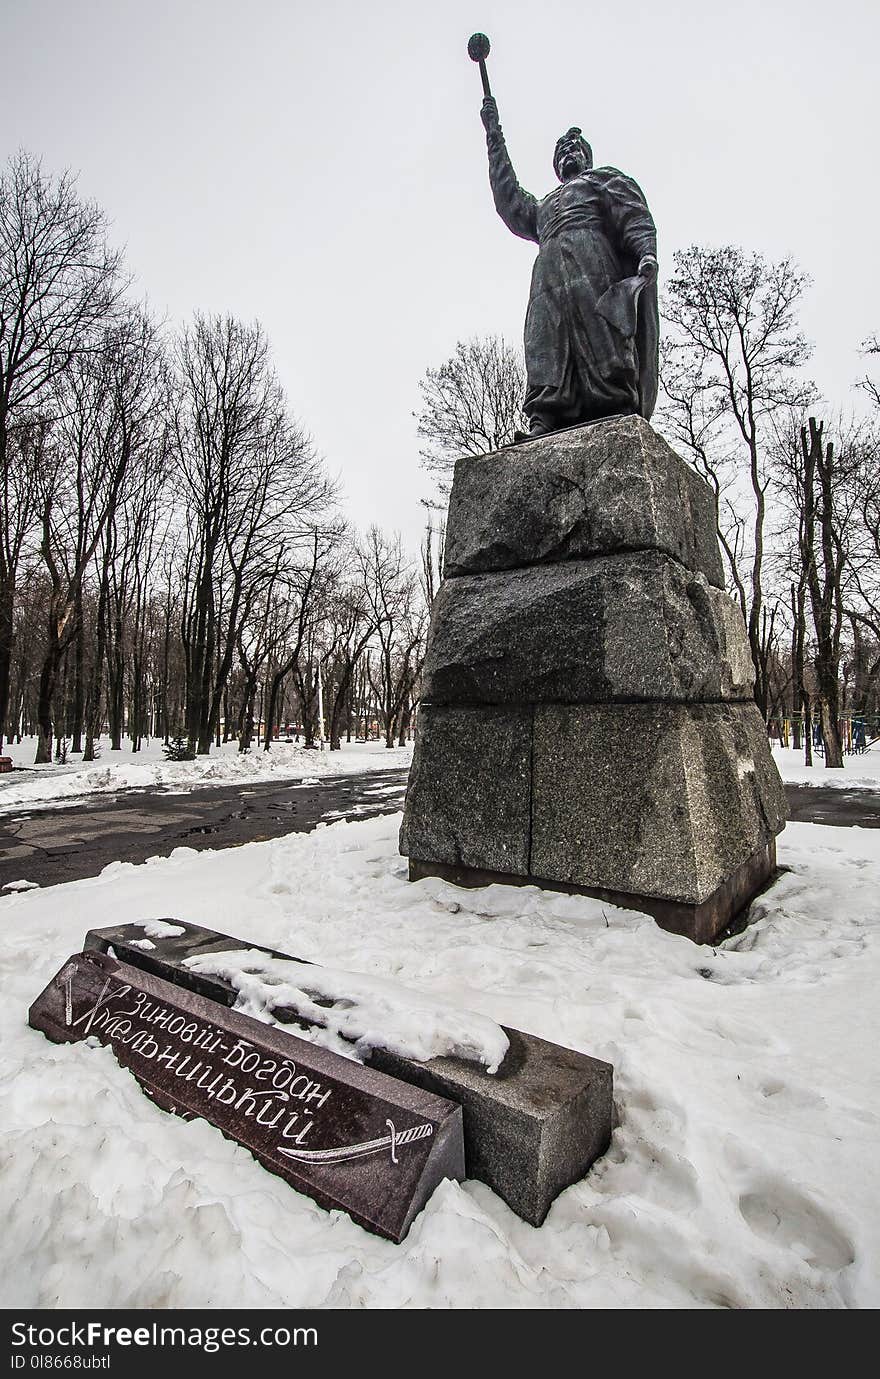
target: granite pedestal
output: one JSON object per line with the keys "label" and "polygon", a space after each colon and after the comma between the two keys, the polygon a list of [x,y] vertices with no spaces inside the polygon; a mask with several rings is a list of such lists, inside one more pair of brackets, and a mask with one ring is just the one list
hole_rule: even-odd
{"label": "granite pedestal", "polygon": [[445,579],[432,609],[416,744],[400,842],[412,879],[435,874],[465,885],[530,883],[593,895],[652,914],[661,925],[701,943],[716,940],[775,872],[775,838],[786,822],[785,795],[753,695],[753,666],[740,608],[724,591],[711,490],[643,419],[629,416],[573,429],[457,464],[450,502]]}

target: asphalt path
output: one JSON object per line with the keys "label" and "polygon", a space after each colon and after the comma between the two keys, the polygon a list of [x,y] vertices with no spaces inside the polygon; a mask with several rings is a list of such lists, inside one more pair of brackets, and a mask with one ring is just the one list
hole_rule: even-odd
{"label": "asphalt path", "polygon": [[321,779],[319,784],[304,785],[295,781],[200,787],[181,794],[166,790],[126,790],[96,795],[63,807],[34,808],[0,816],[0,887],[23,879],[47,886],[96,875],[112,861],[140,863],[153,856],[166,856],[179,846],[200,849],[223,848],[313,829],[321,822],[332,823],[341,818],[364,819],[402,808],[408,770],[401,767]]}
{"label": "asphalt path", "polygon": [[[198,849],[223,848],[313,829],[319,822],[332,823],[339,819],[363,819],[402,808],[408,769],[396,767],[353,775],[322,778],[318,784],[305,785],[294,781],[203,787],[176,794],[173,790],[127,790],[97,795],[63,807],[34,808],[0,816],[0,887],[22,879],[46,886],[96,875],[112,861],[140,863],[153,856],[166,856],[180,846]],[[791,819],[837,826],[880,827],[880,791],[789,785],[787,789]]]}
{"label": "asphalt path", "polygon": [[807,822],[844,827],[880,828],[880,790],[864,789],[848,789],[840,787],[806,786],[787,784],[786,789],[791,820],[802,822]]}

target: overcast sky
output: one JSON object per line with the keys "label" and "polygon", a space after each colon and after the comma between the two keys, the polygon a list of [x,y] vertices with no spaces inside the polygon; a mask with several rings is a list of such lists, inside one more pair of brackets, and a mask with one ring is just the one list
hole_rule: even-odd
{"label": "overcast sky", "polygon": [[21,146],[41,155],[48,170],[76,169],[81,191],[105,207],[141,293],[173,323],[201,308],[262,321],[293,408],[343,482],[347,512],[362,528],[375,521],[417,543],[431,483],[419,466],[415,421],[420,376],[452,353],[457,339],[493,331],[520,340],[534,246],[514,238],[497,218],[488,189],[478,68],[465,55],[468,36],[479,29],[491,38],[490,77],[519,181],[537,195],[552,188],[552,145],[569,124],[582,125],[598,163],[615,164],[641,182],[658,225],[661,278],[677,247],[730,242],[776,257],[792,254],[813,279],[801,323],[818,348],[810,371],[833,405],[850,405],[862,338],[880,328],[876,90],[880,7],[872,0],[738,0],[642,0],[590,6],[581,0],[371,0],[174,0],[0,0],[4,52],[0,105],[5,154]]}

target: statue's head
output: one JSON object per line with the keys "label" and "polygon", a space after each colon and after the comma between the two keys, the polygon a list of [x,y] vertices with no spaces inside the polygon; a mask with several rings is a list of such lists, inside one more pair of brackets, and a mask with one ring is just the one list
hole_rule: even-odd
{"label": "statue's head", "polygon": [[591,145],[583,138],[581,128],[571,127],[556,143],[553,162],[555,172],[560,181],[565,181],[592,168],[593,158]]}

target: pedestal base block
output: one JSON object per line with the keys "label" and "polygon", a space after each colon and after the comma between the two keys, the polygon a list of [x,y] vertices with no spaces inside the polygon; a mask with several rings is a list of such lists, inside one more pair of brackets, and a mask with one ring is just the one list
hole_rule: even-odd
{"label": "pedestal base block", "polygon": [[775,872],[775,837],[786,820],[785,792],[770,753],[763,722],[755,704],[539,704],[522,708],[424,705],[401,833],[401,851],[410,858],[410,879],[434,874],[460,885],[531,884],[588,895],[651,914],[662,927],[702,943],[716,941]]}

